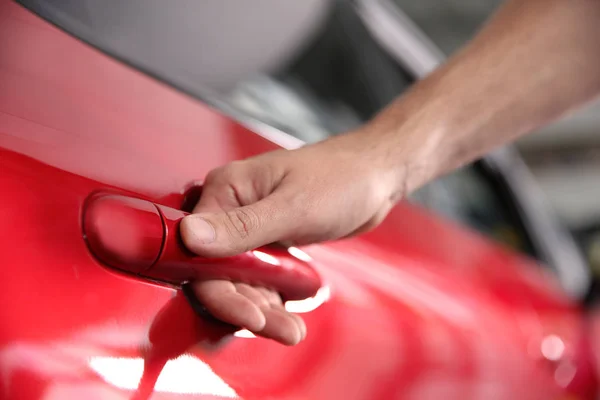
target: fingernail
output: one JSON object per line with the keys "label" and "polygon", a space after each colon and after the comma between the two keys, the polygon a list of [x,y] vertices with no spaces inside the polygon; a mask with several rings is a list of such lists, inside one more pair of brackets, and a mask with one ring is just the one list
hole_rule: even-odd
{"label": "fingernail", "polygon": [[209,244],[215,241],[216,235],[214,227],[207,221],[203,218],[198,216],[189,216],[185,218],[187,226],[196,240],[202,244]]}
{"label": "fingernail", "polygon": [[299,341],[304,341],[306,339],[307,333],[307,329],[305,325],[302,325],[304,326],[300,328],[301,330],[301,340]]}

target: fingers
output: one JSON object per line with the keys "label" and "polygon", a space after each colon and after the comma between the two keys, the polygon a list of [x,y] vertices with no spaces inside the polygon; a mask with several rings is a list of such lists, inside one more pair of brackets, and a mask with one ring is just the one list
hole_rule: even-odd
{"label": "fingers", "polygon": [[[244,185],[233,185],[235,176],[231,176],[235,170],[226,168],[210,174],[205,182],[202,195],[192,214],[183,219],[180,225],[180,233],[186,247],[197,254],[208,257],[223,257],[238,254],[275,241],[287,236],[293,230],[299,218],[293,216],[297,212],[286,199],[283,191],[272,193],[274,180],[266,176],[262,186],[254,184],[250,187],[254,190],[242,190]],[[196,296],[210,314],[223,322],[244,328],[258,335],[275,340],[286,345],[295,345],[306,337],[306,326],[301,318],[286,311],[279,295],[273,291],[240,283],[233,284],[227,281],[214,280],[192,283],[192,287]]]}
{"label": "fingers", "polygon": [[276,292],[263,288],[258,288],[242,283],[234,284],[228,281],[213,280],[213,281],[196,282],[192,286],[198,299],[211,314],[222,321],[233,325],[245,328],[258,335],[275,340],[285,345],[296,345],[306,337],[306,326],[301,317],[286,311],[280,297]]}
{"label": "fingers", "polygon": [[306,327],[302,318],[297,315],[287,312],[284,307],[280,297],[276,292],[263,288],[251,288],[261,294],[268,304],[268,308],[262,308],[265,317],[266,323],[265,327],[261,331],[257,333],[264,337],[272,339],[286,345],[294,345],[305,339],[306,333]]}
{"label": "fingers", "polygon": [[212,280],[210,281],[202,281],[194,283],[194,291],[198,299],[214,317],[229,324],[245,328],[252,331],[259,331],[263,329],[266,323],[264,314],[258,306],[247,297],[237,292],[234,284],[228,281],[220,280]]}
{"label": "fingers", "polygon": [[294,207],[290,207],[282,196],[274,194],[251,205],[217,212],[194,214],[188,216],[183,219],[180,226],[181,237],[184,243],[189,250],[199,255],[207,257],[222,257],[235,255],[277,241],[290,235],[296,229],[299,218],[294,217],[298,211]]}
{"label": "fingers", "polygon": [[261,309],[269,308],[271,305],[266,297],[262,294],[260,289],[252,287],[249,285],[241,283],[236,283],[235,286],[238,292],[239,293],[246,297]]}
{"label": "fingers", "polygon": [[298,344],[303,338],[303,332],[298,325],[295,319],[291,314],[282,309],[270,308],[263,310],[264,316],[265,314],[266,325],[260,332],[254,332],[261,336],[275,340],[282,344],[290,346]]}
{"label": "fingers", "polygon": [[193,213],[206,212],[213,212],[232,209],[241,206],[238,197],[231,184],[226,181],[224,183],[218,174],[214,174],[220,170],[215,170],[208,175],[202,187],[202,193],[198,202],[193,209]]}
{"label": "fingers", "polygon": [[202,188],[202,194],[192,213],[198,213],[219,210],[227,210],[255,203],[271,194],[281,181],[284,169],[280,168],[274,168],[270,163],[256,163],[249,159],[241,161],[235,161],[224,166],[213,170],[207,175]]}
{"label": "fingers", "polygon": [[292,313],[288,312],[288,314],[294,321],[296,325],[300,332],[301,341],[302,341],[306,338],[307,334],[307,329],[306,324],[303,319],[299,315]]}

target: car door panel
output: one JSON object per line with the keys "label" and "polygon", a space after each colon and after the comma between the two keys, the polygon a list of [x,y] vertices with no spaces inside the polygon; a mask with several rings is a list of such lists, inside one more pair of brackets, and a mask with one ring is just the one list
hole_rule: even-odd
{"label": "car door panel", "polygon": [[[0,345],[1,397],[9,399],[128,399],[135,393],[147,356],[149,328],[176,292],[170,285],[148,282],[103,266],[90,253],[83,237],[81,222],[85,200],[97,191],[112,191],[179,209],[187,189],[214,167],[276,148],[271,142],[191,98],[109,58],[7,1],[0,3],[0,227],[2,290]],[[166,364],[152,399],[211,398],[311,399],[550,398],[568,393],[588,395],[594,383],[580,345],[586,339],[579,309],[564,297],[553,280],[533,263],[408,204],[400,204],[381,227],[361,238],[302,248],[322,277],[323,287],[314,298],[287,305],[305,316],[309,334],[303,344],[290,348],[240,332],[235,338],[212,351],[199,346]],[[173,318],[172,326],[159,333],[164,341],[176,342],[199,327]],[[570,379],[556,380],[556,370],[567,362],[573,367]],[[183,302],[177,312],[186,313]]]}

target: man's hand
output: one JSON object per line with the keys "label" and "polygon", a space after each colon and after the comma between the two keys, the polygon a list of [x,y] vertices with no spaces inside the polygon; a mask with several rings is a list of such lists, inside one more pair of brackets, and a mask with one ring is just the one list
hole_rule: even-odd
{"label": "man's hand", "polygon": [[[588,0],[511,0],[506,3],[475,39],[444,65],[412,88],[357,133],[352,133],[294,151],[279,151],[231,164],[210,173],[205,183],[203,196],[195,210],[197,214],[186,217],[181,226],[183,238],[189,249],[201,255],[219,257],[232,255],[270,243],[282,241],[304,244],[341,238],[367,230],[375,226],[383,219],[397,199],[428,181],[472,161],[486,152],[557,118],[564,113],[600,95],[600,54],[598,50],[600,2]],[[198,284],[196,292],[208,308],[228,322],[249,328],[255,332],[289,343],[302,336],[300,329],[283,340],[283,323],[272,322],[272,313],[259,306],[262,301],[250,294],[237,294],[232,283],[216,282],[209,284]],[[293,317],[280,310],[288,328]]]}
{"label": "man's hand", "polygon": [[[298,245],[337,239],[365,231],[375,226],[382,220],[399,197],[402,180],[399,173],[387,166],[380,154],[372,145],[366,149],[362,144],[362,136],[350,134],[294,151],[277,151],[227,165],[209,173],[204,184],[202,196],[192,215],[184,218],[181,224],[181,234],[186,247],[199,255],[211,257],[224,257],[233,255],[275,242],[283,242]],[[301,318],[286,311],[278,294],[267,289],[225,281],[194,282],[196,296],[212,315],[225,322],[245,328],[257,334],[291,346],[305,338],[306,328]]]}
{"label": "man's hand", "polygon": [[252,286],[242,283],[234,283],[225,280],[197,281],[192,286],[198,300],[215,318],[233,325],[245,328],[261,336],[275,340],[286,345],[296,345],[306,337],[306,326],[303,320],[298,315],[287,312],[284,307],[280,296],[275,292],[265,288]]}

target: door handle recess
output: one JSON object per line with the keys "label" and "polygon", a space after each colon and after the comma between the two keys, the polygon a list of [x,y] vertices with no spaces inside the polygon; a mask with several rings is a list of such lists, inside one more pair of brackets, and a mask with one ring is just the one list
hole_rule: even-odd
{"label": "door handle recess", "polygon": [[180,285],[188,281],[212,279],[224,279],[268,287],[278,292],[284,300],[300,300],[314,296],[321,286],[320,277],[308,262],[295,257],[284,248],[267,247],[226,258],[205,258],[193,254],[184,247],[179,234],[179,222],[188,213],[140,199],[114,194],[93,194],[84,205],[82,225],[85,240],[91,253],[102,263],[108,266],[149,280],[166,282],[171,284]]}

